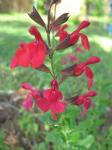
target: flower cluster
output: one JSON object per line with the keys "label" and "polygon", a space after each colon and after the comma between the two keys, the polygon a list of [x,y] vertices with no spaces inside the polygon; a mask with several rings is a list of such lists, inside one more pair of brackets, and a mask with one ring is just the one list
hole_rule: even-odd
{"label": "flower cluster", "polygon": [[[24,83],[22,84],[22,88],[29,91],[27,95],[25,100],[23,102],[23,107],[27,110],[25,111],[29,111],[35,106],[37,107],[44,112],[46,112],[50,111],[53,118],[55,120],[57,119],[57,115],[63,112],[68,105],[67,104],[71,99],[73,100],[73,104],[79,106],[83,106],[84,108],[83,115],[87,115],[86,114],[91,105],[91,98],[97,95],[97,93],[96,92],[91,90],[91,88],[93,84],[94,74],[90,66],[94,64],[98,63],[102,60],[100,58],[96,56],[92,56],[88,59],[85,61],[81,62],[79,58],[75,55],[68,53],[66,56],[66,61],[62,58],[62,63],[66,65],[67,61],[72,63],[72,66],[70,66],[64,69],[60,72],[61,74],[61,79],[57,79],[57,76],[55,71],[54,70],[54,54],[59,51],[63,51],[67,49],[69,47],[75,46],[81,38],[81,43],[80,45],[82,45],[84,49],[88,50],[90,49],[90,45],[88,39],[86,35],[82,33],[82,30],[89,26],[90,22],[86,20],[82,21],[80,25],[71,33],[66,32],[68,25],[62,23],[65,23],[68,19],[69,18],[68,13],[65,13],[56,19],[52,18],[51,11],[51,9],[52,5],[56,5],[58,1],[59,0],[51,0],[50,5],[48,9],[48,22],[46,25],[45,23],[35,8],[33,8],[33,10],[29,15],[31,19],[43,27],[47,35],[47,38],[48,42],[45,42],[40,33],[36,27],[37,26],[31,26],[29,29],[29,33],[35,37],[36,38],[32,41],[28,43],[21,43],[14,56],[12,59],[10,66],[13,69],[17,67],[22,67],[26,68],[31,67],[32,69],[36,69],[51,74],[52,79],[51,84],[50,82],[51,86],[49,89],[44,89],[41,91],[34,88],[29,84],[28,83]],[[72,96],[72,98],[68,98],[68,101],[66,102],[67,98],[65,98],[63,94],[59,89],[59,85],[62,83],[58,81],[64,81],[68,76],[76,77],[80,76],[84,73],[88,81],[88,92],[84,94]],[[59,38],[58,45],[52,46],[50,34],[53,32],[54,33],[55,31],[54,37],[54,39],[56,35]],[[51,69],[49,69],[46,65],[46,57],[48,57],[51,65]],[[79,46],[75,48],[77,49],[76,50],[82,53],[80,46]]]}

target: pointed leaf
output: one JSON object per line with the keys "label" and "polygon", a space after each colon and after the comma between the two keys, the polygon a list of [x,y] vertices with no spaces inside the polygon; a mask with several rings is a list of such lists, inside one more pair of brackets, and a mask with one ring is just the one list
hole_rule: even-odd
{"label": "pointed leaf", "polygon": [[43,65],[38,68],[36,69],[42,71],[43,72],[50,73],[50,72],[49,68],[45,65]]}
{"label": "pointed leaf", "polygon": [[63,14],[59,17],[50,25],[51,29],[57,27],[57,26],[62,24],[66,22],[68,19],[69,18],[68,13],[65,13]]}
{"label": "pointed leaf", "polygon": [[52,0],[51,3],[51,5],[55,4],[61,1],[59,0]]}
{"label": "pointed leaf", "polygon": [[74,96],[69,98],[66,98],[65,101],[69,102],[67,103],[75,104],[75,102],[77,99],[79,95]]}
{"label": "pointed leaf", "polygon": [[68,35],[63,41],[59,43],[59,45],[54,49],[58,50],[62,50],[67,48],[72,45],[70,43],[70,41],[69,43],[70,37],[70,35]]}
{"label": "pointed leaf", "polygon": [[69,67],[64,69],[64,70],[61,71],[62,75],[67,76],[72,76],[73,74],[73,69],[75,65],[73,65]]}
{"label": "pointed leaf", "polygon": [[35,7],[33,7],[33,11],[32,12],[28,14],[32,20],[33,20],[37,23],[44,27],[45,27],[45,24],[43,20],[39,14]]}

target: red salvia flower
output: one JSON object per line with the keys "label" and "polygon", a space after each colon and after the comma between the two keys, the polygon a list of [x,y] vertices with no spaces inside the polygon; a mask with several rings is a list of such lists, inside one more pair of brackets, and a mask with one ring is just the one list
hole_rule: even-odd
{"label": "red salvia flower", "polygon": [[63,95],[62,94],[60,90],[59,92],[58,85],[58,84],[56,80],[53,80],[51,83],[51,87],[52,85],[51,89],[48,89],[44,91],[43,98],[40,98],[38,102],[37,103],[38,107],[45,112],[50,111],[51,111],[51,113],[53,117],[53,119],[55,119],[56,121],[57,117],[56,115],[61,113],[64,112],[65,104],[66,103],[62,102]]}
{"label": "red salvia flower", "polygon": [[20,46],[17,50],[15,56],[13,58],[10,66],[12,67],[10,68],[14,68],[18,66],[27,67],[37,68],[41,66],[43,63],[44,65],[46,54],[46,47],[42,38],[39,32],[36,28],[37,27],[33,26],[29,29],[29,32],[33,35],[34,35],[36,40],[32,42],[28,43],[24,43],[20,44]]}
{"label": "red salvia flower", "polygon": [[81,31],[81,30],[89,26],[90,24],[90,22],[88,21],[83,21],[75,31],[71,33],[70,38],[70,44],[72,44],[72,45],[78,42],[80,36],[81,38],[82,44],[85,49],[89,50],[90,48],[89,42],[87,36],[79,32]]}
{"label": "red salvia flower", "polygon": [[79,31],[89,26],[90,24],[90,22],[86,20],[82,21],[77,29],[77,31],[81,32]]}
{"label": "red salvia flower", "polygon": [[98,94],[94,91],[89,91],[89,92],[84,94],[77,97],[74,102],[76,104],[74,105],[82,106],[83,104],[84,108],[84,112],[83,110],[82,114],[84,117],[88,111],[89,107],[90,109],[91,103],[91,97],[93,97],[97,95]]}
{"label": "red salvia flower", "polygon": [[73,74],[76,76],[78,76],[82,75],[85,71],[86,76],[88,80],[88,89],[89,91],[91,87],[93,83],[93,81],[94,75],[90,67],[88,67],[88,65],[93,64],[95,64],[101,61],[101,59],[100,58],[96,56],[91,56],[93,57],[90,57],[87,61],[79,63],[79,64],[74,65]]}

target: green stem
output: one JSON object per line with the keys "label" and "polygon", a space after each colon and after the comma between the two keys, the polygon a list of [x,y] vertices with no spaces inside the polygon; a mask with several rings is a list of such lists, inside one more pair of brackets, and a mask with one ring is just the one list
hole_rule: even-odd
{"label": "green stem", "polygon": [[50,16],[51,6],[50,9],[48,11],[48,24],[46,30],[47,35],[48,45],[50,48],[50,52],[49,56],[51,65],[51,69],[50,73],[54,80],[55,79],[56,79],[55,71],[54,66],[54,58],[53,60],[54,56],[54,52],[52,48],[51,47],[50,31]]}

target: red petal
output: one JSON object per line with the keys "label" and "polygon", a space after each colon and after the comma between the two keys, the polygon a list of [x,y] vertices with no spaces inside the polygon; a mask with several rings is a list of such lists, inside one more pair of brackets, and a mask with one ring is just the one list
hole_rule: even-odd
{"label": "red petal", "polygon": [[80,75],[85,71],[86,67],[86,65],[84,61],[83,63],[82,63],[75,65],[73,71],[75,76],[79,76]]}
{"label": "red petal", "polygon": [[100,58],[96,56],[94,56],[90,57],[87,61],[87,64],[95,64],[100,62],[102,60]]}
{"label": "red petal", "polygon": [[35,37],[39,42],[39,40],[43,41],[43,40],[40,33],[37,29],[36,26],[31,26],[29,29],[29,33],[35,36]]}
{"label": "red petal", "polygon": [[82,21],[77,30],[79,31],[89,26],[90,24],[90,22],[86,20],[84,21]]}
{"label": "red petal", "polygon": [[89,91],[87,94],[88,97],[93,97],[97,95],[96,91]]}
{"label": "red petal", "polygon": [[17,51],[15,57],[17,61],[19,67],[20,66],[25,67],[29,67],[30,65],[30,57],[29,44],[28,44],[23,48],[22,48],[17,49]]}
{"label": "red petal", "polygon": [[24,101],[22,105],[23,105],[23,107],[27,110],[25,111],[30,111],[33,105],[32,97],[31,94],[28,94],[25,101]]}
{"label": "red petal", "polygon": [[58,34],[60,42],[62,42],[68,35],[69,34],[65,31],[62,31]]}
{"label": "red petal", "polygon": [[22,86],[22,88],[32,91],[33,90],[32,86],[28,83],[23,83]]}
{"label": "red petal", "polygon": [[51,104],[50,108],[52,113],[54,114],[58,114],[64,112],[65,107],[65,103],[63,102],[58,102]]}
{"label": "red petal", "polygon": [[18,66],[17,58],[14,56],[12,59],[12,61],[10,65],[11,69],[13,69]]}
{"label": "red petal", "polygon": [[40,98],[39,97],[39,91],[38,90],[33,88],[30,84],[26,83],[23,83],[22,86],[22,88],[26,89],[31,91],[31,95],[36,99]]}
{"label": "red petal", "polygon": [[50,101],[50,103],[53,103],[57,101],[62,99],[62,94],[59,90],[55,90],[50,89],[46,90],[44,92],[44,97]]}
{"label": "red petal", "polygon": [[72,43],[72,45],[78,42],[79,37],[79,33],[75,31],[70,35],[70,40],[69,41],[71,45]]}
{"label": "red petal", "polygon": [[88,97],[86,100],[85,98],[84,104],[84,108],[89,109],[91,104],[91,101]]}
{"label": "red petal", "polygon": [[79,106],[83,104],[84,102],[85,97],[83,96],[78,96],[77,100],[76,98],[75,101],[75,105],[79,105]]}
{"label": "red petal", "polygon": [[89,91],[93,83],[93,79],[94,75],[92,71],[88,66],[86,69],[86,72],[85,72],[88,79],[88,89]]}
{"label": "red petal", "polygon": [[49,101],[47,99],[43,98],[42,98],[38,100],[37,103],[38,107],[45,112],[46,112],[50,109],[50,105],[51,105]]}
{"label": "red petal", "polygon": [[46,57],[45,50],[46,50],[45,46],[43,42],[39,42],[36,44],[37,43],[32,43],[29,48],[30,48],[31,52],[32,59],[31,60],[31,64],[32,68],[37,68],[44,64],[45,58]]}
{"label": "red petal", "polygon": [[92,79],[94,76],[94,75],[90,67],[86,67],[85,73],[86,73],[87,78],[88,78]]}
{"label": "red petal", "polygon": [[90,49],[89,40],[88,42],[88,37],[85,35],[81,33],[80,32],[81,40],[82,44],[85,49],[89,50]]}

